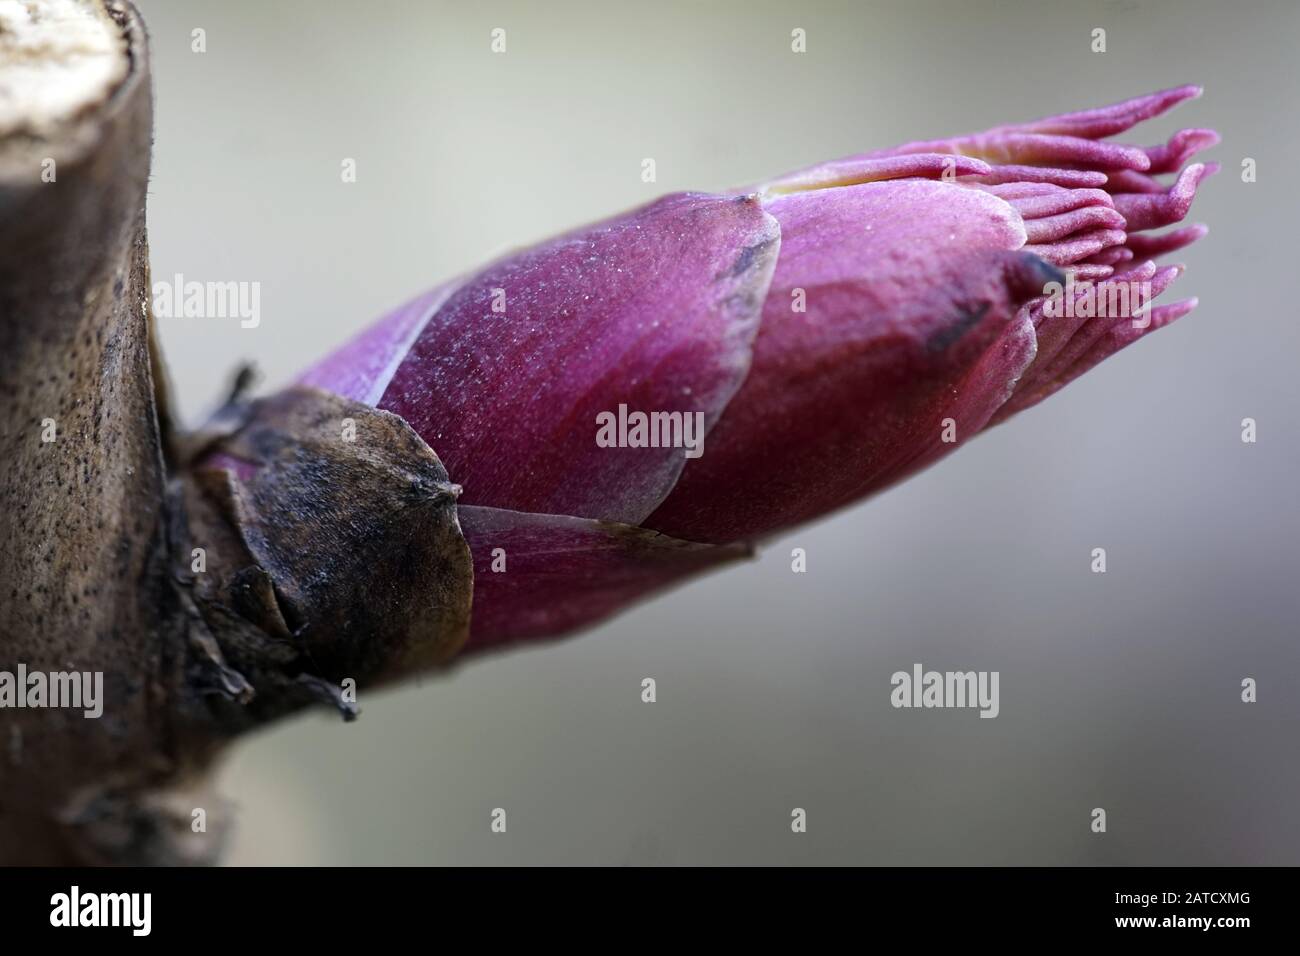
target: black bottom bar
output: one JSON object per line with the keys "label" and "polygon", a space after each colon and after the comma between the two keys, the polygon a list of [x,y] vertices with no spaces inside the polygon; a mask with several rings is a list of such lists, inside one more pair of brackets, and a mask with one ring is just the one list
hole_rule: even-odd
{"label": "black bottom bar", "polygon": [[0,928],[6,943],[76,934],[81,944],[149,939],[191,943],[207,939],[252,942],[281,937],[303,943],[374,942],[376,930],[423,933],[432,928],[483,932],[485,943],[511,931],[527,933],[536,941],[611,929],[664,942],[675,927],[690,928],[691,939],[719,931],[732,938],[787,928],[813,934],[845,929],[859,939],[885,928],[911,927],[918,940],[1034,938],[1043,934],[1148,938],[1201,936],[1229,940],[1243,932],[1284,929],[1294,872],[1286,869],[642,869],[633,870],[231,869],[137,870],[0,869]]}

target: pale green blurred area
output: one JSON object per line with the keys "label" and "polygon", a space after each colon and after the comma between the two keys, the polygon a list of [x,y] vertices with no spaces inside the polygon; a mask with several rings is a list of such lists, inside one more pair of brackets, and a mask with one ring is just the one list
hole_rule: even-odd
{"label": "pale green blurred area", "polygon": [[[242,808],[230,863],[952,863],[1121,864],[1300,863],[1297,651],[1299,325],[1294,305],[1299,11],[1294,3],[490,3],[194,2],[139,0],[152,32],[158,121],[149,214],[154,276],[261,282],[262,326],[244,331],[235,320],[161,319],[161,335],[183,409],[192,423],[212,405],[238,361],[253,359],[274,387],[386,309],[504,250],[677,189],[719,189],[857,151],[1103,103],[1186,82],[1204,83],[1206,96],[1136,131],[1135,142],[1158,142],[1179,126],[1216,126],[1225,171],[1207,183],[1192,213],[1212,235],[1176,257],[1190,269],[1162,301],[1197,294],[1200,309],[901,488],[769,545],[755,562],[704,578],[567,643],[472,662],[445,678],[362,699],[363,719],[349,726],[321,713],[286,723],[245,742],[228,759],[221,786]],[[889,674],[919,661],[929,668],[1001,671],[1001,717],[890,708]],[[1258,678],[1260,703],[1240,704],[1240,680]],[[1089,573],[1091,548],[1108,549],[1108,574]],[[1108,810],[1109,833],[1088,832],[1092,807]],[[790,573],[790,548],[807,549],[808,574]],[[1258,419],[1259,443],[1241,444],[1240,420]],[[790,833],[791,808],[808,810],[808,833]],[[658,703],[640,702],[641,678],[657,679]],[[1240,160],[1257,159],[1258,183],[1241,183]],[[507,30],[507,53],[490,53],[491,28]],[[494,807],[507,809],[508,833],[489,832]],[[793,28],[807,30],[807,54],[790,52]],[[356,159],[358,182],[341,183],[342,159]],[[1094,27],[1107,30],[1107,53],[1090,52]],[[657,161],[658,183],[640,182],[645,157]],[[206,30],[207,53],[190,52],[192,29]]]}

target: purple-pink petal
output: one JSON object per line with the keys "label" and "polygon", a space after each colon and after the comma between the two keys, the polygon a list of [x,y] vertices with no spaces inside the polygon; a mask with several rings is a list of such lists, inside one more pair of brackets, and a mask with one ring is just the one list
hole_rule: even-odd
{"label": "purple-pink petal", "polygon": [[516,642],[564,635],[596,623],[633,602],[709,568],[746,558],[750,552],[745,546],[714,546],[688,543],[642,528],[563,515],[524,513],[494,508],[460,505],[459,519],[474,560],[474,610],[468,647],[476,652]]}
{"label": "purple-pink petal", "polygon": [[[937,441],[951,385],[970,373],[1013,320],[1020,305],[1039,292],[1050,274],[1038,259],[1009,251],[1022,246],[1025,231],[1018,215],[1006,203],[981,191],[941,182],[910,180],[794,194],[773,199],[767,206],[781,224],[783,245],[754,351],[750,375],[709,437],[707,454],[687,465],[675,490],[645,525],[689,540],[728,541],[758,536],[824,513],[873,490],[907,464],[932,435]],[[1006,368],[1002,373],[1013,381],[1020,369]],[[802,292],[805,312],[795,308]]]}
{"label": "purple-pink petal", "polygon": [[458,287],[427,320],[376,404],[405,418],[440,454],[464,492],[464,503],[639,523],[670,492],[686,460],[682,448],[599,447],[596,416],[620,409],[702,415],[706,434],[748,372],[751,346],[779,245],[780,229],[756,198],[681,194],[501,260]]}

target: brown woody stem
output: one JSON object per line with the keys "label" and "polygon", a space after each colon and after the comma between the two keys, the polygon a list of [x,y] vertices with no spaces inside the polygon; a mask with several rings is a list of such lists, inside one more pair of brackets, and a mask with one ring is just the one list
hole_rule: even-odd
{"label": "brown woody stem", "polygon": [[[162,367],[152,336],[145,203],[153,128],[146,33],[135,9],[123,0],[32,0],[0,25],[0,448],[0,820],[0,864],[142,864],[214,862],[225,834],[220,803],[206,788],[213,757],[238,733],[311,704],[330,703],[350,718],[357,710],[347,691],[442,665],[462,646],[468,630],[473,568],[456,516],[457,489],[430,448],[398,417],[319,392],[298,389],[259,403],[235,398],[202,434],[180,435],[169,420]],[[65,679],[87,696],[100,680],[96,707],[55,705],[52,684]],[[204,464],[216,456],[249,471],[240,482]]]}

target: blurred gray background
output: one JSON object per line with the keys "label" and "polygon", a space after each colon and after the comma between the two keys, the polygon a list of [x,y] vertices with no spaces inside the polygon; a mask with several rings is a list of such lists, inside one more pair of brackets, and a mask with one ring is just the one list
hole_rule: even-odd
{"label": "blurred gray background", "polygon": [[[241,330],[236,320],[160,319],[161,336],[183,410],[192,424],[211,407],[238,361],[255,360],[272,388],[389,308],[503,250],[681,188],[718,189],[852,152],[1087,107],[1186,82],[1204,83],[1207,95],[1126,138],[1152,144],[1180,126],[1216,126],[1225,170],[1206,184],[1190,218],[1211,224],[1211,236],[1175,257],[1190,267],[1165,300],[1197,294],[1200,309],[902,487],[772,543],[755,562],[703,578],[566,643],[474,661],[447,677],[364,699],[359,723],[307,715],[244,742],[225,763],[222,789],[241,807],[232,863],[651,864],[1300,864],[1297,531],[1298,325],[1294,302],[1299,8],[1291,2],[609,3],[219,2],[138,0],[152,32],[158,109],[149,216],[154,276],[261,282],[261,327]],[[912,666],[1001,671],[1001,715],[891,709],[889,675]],[[1089,833],[1090,810],[1107,808],[1109,833]],[[1108,549],[1108,574],[1089,572],[1091,548]],[[790,573],[790,548],[807,549],[808,574]],[[1258,679],[1259,703],[1240,703],[1240,680]],[[790,833],[791,808],[807,808],[808,833]],[[1258,444],[1240,442],[1240,420],[1258,419]],[[489,52],[491,28],[507,29],[507,54]],[[492,808],[508,810],[508,833],[489,832]],[[657,679],[659,702],[641,703],[640,680]],[[1241,158],[1257,159],[1258,182],[1240,182]],[[657,159],[658,183],[641,183],[642,158]],[[1107,29],[1107,53],[1090,52],[1092,28]],[[807,54],[790,53],[794,27],[807,30]],[[340,162],[355,158],[359,181],[342,184]],[[193,29],[206,30],[207,52],[191,52]]]}

